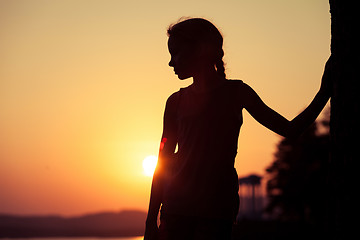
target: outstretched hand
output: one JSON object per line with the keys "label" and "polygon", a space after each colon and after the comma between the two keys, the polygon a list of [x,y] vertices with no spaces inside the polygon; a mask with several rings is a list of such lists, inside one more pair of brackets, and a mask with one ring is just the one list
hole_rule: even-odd
{"label": "outstretched hand", "polygon": [[322,78],[320,89],[320,93],[321,92],[329,98],[332,96],[333,87],[332,72],[333,67],[334,63],[333,58],[334,57],[330,56],[325,65],[324,72]]}

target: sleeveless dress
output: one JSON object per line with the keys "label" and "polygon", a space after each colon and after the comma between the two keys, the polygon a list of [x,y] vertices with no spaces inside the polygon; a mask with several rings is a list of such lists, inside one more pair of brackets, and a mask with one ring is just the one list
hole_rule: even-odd
{"label": "sleeveless dress", "polygon": [[172,214],[188,216],[194,216],[234,220],[237,214],[239,205],[238,188],[238,177],[234,165],[237,149],[239,132],[243,121],[242,114],[242,109],[238,100],[239,89],[244,82],[238,80],[227,80],[221,86],[209,92],[203,93],[194,93],[189,87],[183,88],[178,92],[177,126],[178,150],[171,164],[170,175],[166,180],[163,195],[163,200],[161,210],[162,214]]}

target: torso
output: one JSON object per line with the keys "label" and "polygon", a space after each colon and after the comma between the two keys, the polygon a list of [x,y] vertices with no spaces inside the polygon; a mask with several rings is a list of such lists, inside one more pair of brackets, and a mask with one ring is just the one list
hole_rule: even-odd
{"label": "torso", "polygon": [[237,153],[237,147],[239,131],[242,124],[242,109],[238,94],[243,83],[240,81],[228,80],[221,86],[209,92],[198,94],[192,91],[190,87],[181,89],[178,94],[178,105],[176,113],[177,125],[178,147],[177,159],[174,162],[171,176],[165,189],[163,208],[168,213],[203,216],[209,215],[221,218],[227,218],[232,214],[238,187],[237,176],[234,166],[235,157]]}

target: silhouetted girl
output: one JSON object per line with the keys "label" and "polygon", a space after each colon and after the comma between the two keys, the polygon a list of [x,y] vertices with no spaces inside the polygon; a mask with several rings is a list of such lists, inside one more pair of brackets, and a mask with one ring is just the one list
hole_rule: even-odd
{"label": "silhouetted girl", "polygon": [[[163,134],[160,146],[159,161],[153,179],[145,235],[146,240],[158,239],[165,240],[213,239],[224,240],[231,238],[232,225],[238,212],[239,201],[238,192],[238,179],[234,164],[237,148],[239,131],[242,124],[242,112],[244,108],[260,123],[271,130],[285,137],[296,137],[315,120],[329,99],[328,87],[324,77],[319,91],[309,106],[293,120],[289,121],[267,106],[250,86],[239,80],[226,80],[223,59],[224,53],[222,48],[223,42],[222,36],[216,27],[208,21],[200,18],[194,18],[179,22],[169,27],[168,32],[168,47],[171,57],[169,66],[174,68],[175,73],[181,80],[193,77],[193,83],[189,86],[181,89],[170,96],[167,101],[164,116]],[[160,227],[157,226],[157,218],[161,205]],[[178,152],[174,153],[177,144]]]}

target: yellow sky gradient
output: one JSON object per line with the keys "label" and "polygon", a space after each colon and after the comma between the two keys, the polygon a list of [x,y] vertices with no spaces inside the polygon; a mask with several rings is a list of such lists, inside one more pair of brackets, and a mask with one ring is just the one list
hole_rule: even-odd
{"label": "yellow sky gradient", "polygon": [[[143,174],[142,161],[147,155],[157,155],[162,128],[162,117],[166,99],[173,92],[191,83],[191,79],[180,82],[167,64],[170,56],[167,50],[166,27],[182,16],[203,17],[212,21],[223,33],[227,76],[231,79],[241,79],[253,87],[268,105],[290,119],[302,110],[312,99],[319,87],[324,64],[330,53],[330,15],[328,0],[227,0],[221,1],[197,0],[170,1],[166,0],[141,1],[79,0],[16,0],[0,0],[0,213],[33,214],[59,214],[70,215],[105,210],[116,210],[128,208],[147,210],[151,179]],[[265,168],[272,162],[276,144],[280,138],[257,123],[244,110],[244,124],[241,130],[236,167],[240,176],[252,173],[264,174]]]}

